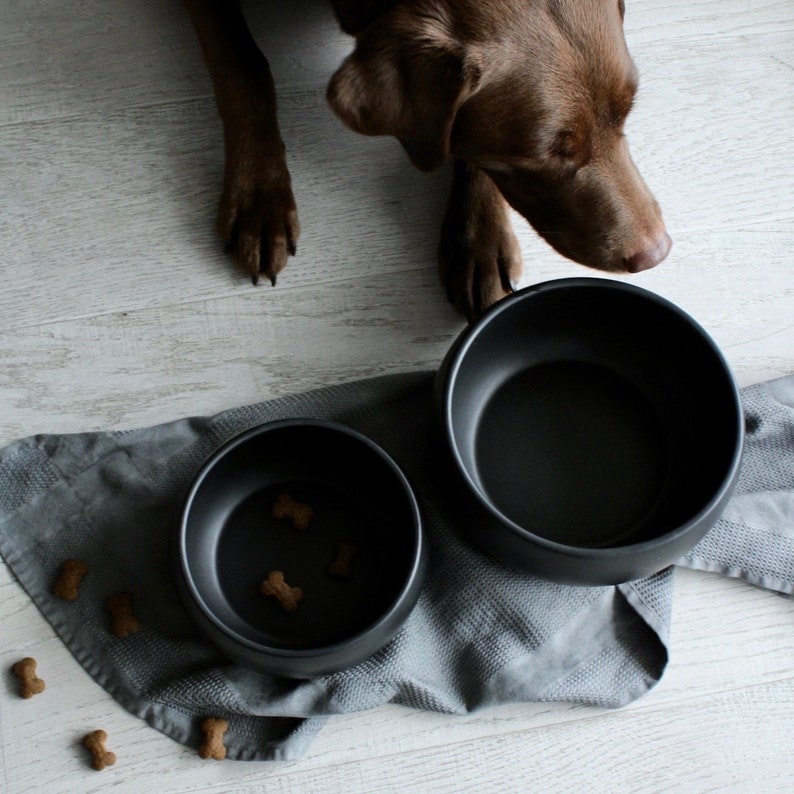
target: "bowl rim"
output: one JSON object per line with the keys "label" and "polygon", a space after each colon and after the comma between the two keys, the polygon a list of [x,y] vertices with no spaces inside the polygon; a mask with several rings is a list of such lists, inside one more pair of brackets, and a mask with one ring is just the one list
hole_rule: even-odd
{"label": "bowl rim", "polygon": [[[442,407],[442,422],[445,441],[459,475],[463,477],[470,493],[484,510],[512,533],[522,539],[529,540],[552,552],[560,553],[572,558],[595,560],[608,559],[613,561],[640,553],[649,554],[674,542],[688,533],[719,506],[733,489],[741,462],[744,445],[744,419],[738,386],[725,356],[708,333],[691,315],[671,301],[647,289],[620,281],[606,278],[579,276],[545,281],[517,290],[491,306],[477,321],[464,329],[454,349],[443,384]],[[702,508],[676,528],[648,540],[603,547],[576,546],[548,539],[523,527],[504,514],[487,496],[477,484],[462,461],[452,428],[451,409],[453,387],[467,352],[487,326],[499,315],[510,310],[514,303],[521,302],[541,293],[563,290],[577,290],[582,288],[595,288],[621,292],[652,302],[668,311],[694,330],[704,341],[725,374],[736,419],[735,432],[736,441],[729,464],[715,492]]]}
{"label": "bowl rim", "polygon": [[[179,572],[188,595],[204,618],[227,639],[251,651],[287,660],[292,659],[310,660],[319,657],[331,656],[367,639],[398,616],[405,601],[422,576],[426,554],[426,541],[418,499],[410,481],[392,456],[374,441],[362,433],[338,422],[307,417],[292,417],[263,422],[237,434],[217,448],[203,463],[191,483],[180,512],[176,542]],[[196,584],[187,563],[186,536],[191,507],[203,483],[215,466],[236,448],[261,435],[275,430],[307,427],[340,433],[362,444],[381,458],[397,481],[407,501],[411,516],[411,528],[413,536],[413,550],[410,566],[402,584],[386,610],[361,630],[341,640],[332,643],[302,648],[287,648],[255,642],[226,625],[207,605]]]}

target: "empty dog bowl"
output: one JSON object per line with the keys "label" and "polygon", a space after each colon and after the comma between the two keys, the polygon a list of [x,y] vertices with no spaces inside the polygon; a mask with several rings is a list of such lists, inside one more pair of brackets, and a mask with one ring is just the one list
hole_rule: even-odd
{"label": "empty dog bowl", "polygon": [[[359,433],[339,425],[314,420],[287,420],[261,425],[233,439],[213,455],[197,475],[186,499],[177,534],[177,578],[186,608],[196,624],[229,659],[257,671],[300,678],[326,674],[357,664],[384,646],[404,623],[418,598],[425,562],[425,545],[417,501],[403,472],[381,448]],[[301,588],[303,596],[294,609],[261,591],[261,584],[274,570],[282,573],[287,586]],[[313,510],[308,527],[273,508],[283,495]],[[343,546],[352,556],[349,572],[331,569]]]}
{"label": "empty dog bowl", "polygon": [[462,522],[478,545],[505,563],[551,580],[577,584],[611,584],[647,576],[673,563],[703,537],[723,509],[738,473],[743,439],[743,420],[737,388],[726,362],[712,340],[692,318],[667,300],[634,286],[597,277],[556,280],[523,290],[497,303],[481,320],[463,331],[445,359],[436,379],[435,404],[456,497],[463,500]]}

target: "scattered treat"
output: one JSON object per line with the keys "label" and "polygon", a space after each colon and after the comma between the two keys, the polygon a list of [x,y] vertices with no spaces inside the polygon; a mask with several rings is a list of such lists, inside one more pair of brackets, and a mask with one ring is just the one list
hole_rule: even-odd
{"label": "scattered treat", "polygon": [[88,573],[89,567],[84,561],[75,559],[68,559],[63,563],[60,574],[52,589],[52,594],[66,601],[73,601],[77,600],[79,594],[78,589],[83,577]]}
{"label": "scattered treat", "polygon": [[20,681],[20,696],[26,699],[30,698],[35,694],[43,692],[45,688],[45,682],[36,676],[36,660],[31,657],[27,657],[15,663],[12,667],[12,672]]}
{"label": "scattered treat", "polygon": [[202,721],[201,726],[204,735],[204,739],[198,750],[199,756],[203,759],[223,760],[227,754],[227,750],[223,743],[223,737],[228,728],[228,721],[220,718],[207,717]]}
{"label": "scattered treat", "polygon": [[131,593],[126,591],[110,595],[105,599],[105,605],[112,616],[111,633],[118,638],[123,638],[140,630],[141,624],[133,612],[133,597]]}
{"label": "scattered treat", "polygon": [[300,530],[306,530],[309,526],[313,516],[313,508],[309,505],[296,501],[290,494],[281,493],[273,504],[272,513],[273,517],[279,519],[288,518],[292,523],[294,528]]}
{"label": "scattered treat", "polygon": [[296,610],[299,602],[303,599],[303,592],[301,588],[289,586],[284,579],[284,575],[281,571],[275,570],[269,573],[268,578],[261,583],[260,589],[261,593],[267,596],[276,598],[285,612],[292,612]]}
{"label": "scattered treat", "polygon": [[352,574],[352,561],[355,551],[355,547],[346,543],[339,543],[337,549],[337,557],[328,567],[329,573],[333,576],[348,579]]}
{"label": "scattered treat", "polygon": [[107,739],[107,735],[104,730],[98,729],[86,735],[83,740],[83,745],[92,753],[93,759],[92,765],[95,770],[101,771],[107,766],[113,765],[116,761],[116,757],[114,753],[109,751],[105,748],[104,744]]}

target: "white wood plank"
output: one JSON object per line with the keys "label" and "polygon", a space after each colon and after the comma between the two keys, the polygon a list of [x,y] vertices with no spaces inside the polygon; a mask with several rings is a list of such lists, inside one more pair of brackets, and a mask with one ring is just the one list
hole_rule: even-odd
{"label": "white wood plank", "polygon": [[[155,302],[163,306],[219,294],[239,295],[248,282],[224,257],[212,230],[221,174],[221,145],[212,100],[205,98],[109,111],[51,122],[6,126],[2,136],[15,157],[0,161],[0,181],[13,188],[0,195],[0,236],[13,242],[3,256],[7,279],[0,286],[0,324],[6,327],[101,312],[129,310]],[[731,257],[733,232],[747,228],[774,229],[791,222],[791,172],[781,168],[779,142],[786,139],[793,110],[788,70],[774,59],[784,50],[787,34],[773,33],[758,41],[740,37],[702,46],[693,58],[691,44],[674,42],[644,47],[637,57],[653,59],[629,131],[636,158],[662,204],[674,242],[673,252],[658,272],[664,274],[678,261],[700,269],[703,256]],[[428,176],[413,171],[398,146],[391,140],[362,138],[344,130],[324,106],[322,82],[314,90],[283,94],[282,118],[303,226],[299,254],[282,276],[281,284],[321,283],[342,278],[383,279],[390,270],[420,264],[432,270],[448,174]],[[533,281],[539,264],[552,277],[571,273],[571,266],[537,238],[520,218],[515,222]],[[779,268],[781,280],[769,284],[771,301],[781,300],[794,286],[791,268]],[[680,249],[681,239],[694,232],[704,235],[693,250]],[[713,81],[716,68],[728,72],[725,82]],[[154,280],[159,288],[153,295],[140,287]],[[763,125],[742,123],[749,118],[765,120]],[[68,271],[74,284],[63,283]],[[35,303],[23,298],[36,293]]]}
{"label": "white wood plank", "polygon": [[[323,104],[324,82],[350,47],[321,0],[245,2],[245,9],[279,83],[282,119],[304,231],[298,254],[275,288],[253,288],[227,263],[211,230],[221,170],[220,129],[192,30],[178,3],[7,0],[0,11],[0,445],[26,434],[140,426],[378,373],[434,368],[463,323],[446,304],[435,275],[436,236],[449,174],[417,174],[393,140],[362,138],[344,130]],[[607,712],[562,704],[506,706],[459,718],[388,707],[332,719],[301,762],[286,764],[209,764],[122,710],[79,666],[0,562],[0,665],[7,671],[0,696],[0,792],[36,791],[429,791],[786,791],[794,788],[794,635],[791,630],[794,602],[714,576],[681,570],[677,575],[669,667],[659,687],[626,710]],[[664,265],[630,280],[669,297],[695,316],[722,346],[742,385],[794,371],[793,160],[788,144],[794,115],[794,6],[785,0],[629,0],[626,34],[642,75],[640,95],[628,129],[635,158],[663,207],[675,246]],[[522,284],[587,272],[559,258],[518,218],[514,220],[527,265]],[[17,698],[9,666],[28,653],[36,656],[49,689],[29,702]],[[89,769],[79,738],[94,727],[105,727],[120,762],[101,774]]]}
{"label": "white wood plank", "polygon": [[625,22],[626,36],[631,49],[641,42],[661,42],[672,39],[695,39],[700,43],[714,40],[723,36],[755,36],[766,33],[790,29],[794,25],[789,0],[726,0],[716,3],[711,0],[627,0]]}
{"label": "white wood plank", "polygon": [[[363,284],[353,277],[326,285],[250,289],[243,287],[240,294],[131,311],[120,311],[5,330],[0,355],[0,392],[3,396],[4,421],[0,429],[0,444],[37,432],[62,432],[147,425],[189,413],[204,414],[274,396],[388,372],[436,369],[463,322],[445,302],[433,266],[365,276]],[[690,265],[680,259],[635,280],[690,311],[722,347],[741,385],[794,370],[794,322],[789,311],[794,293],[786,255],[794,242],[794,234],[738,233],[721,237],[732,240],[729,257],[717,262],[713,253]],[[739,292],[731,275],[755,257],[762,236],[767,268],[750,270]],[[561,275],[533,264],[528,267],[527,282]],[[699,249],[703,237],[679,239],[679,248]]]}
{"label": "white wood plank", "polygon": [[[222,150],[212,102],[208,99],[110,113],[99,119],[85,116],[49,123],[10,126],[3,130],[4,141],[16,156],[0,162],[0,181],[12,188],[0,196],[0,235],[9,242],[3,256],[6,278],[0,288],[0,325],[8,327],[152,305],[169,305],[220,294],[245,295],[256,291],[262,300],[269,289],[250,287],[250,277],[237,272],[223,253],[213,230],[221,173]],[[441,215],[446,174],[427,177],[409,168],[394,141],[366,139],[345,133],[324,107],[321,91],[285,97],[285,128],[294,143],[290,159],[305,229],[298,254],[279,280],[283,286],[333,282],[352,277],[371,282],[420,263],[434,269],[437,230]],[[347,159],[349,168],[337,168]],[[158,283],[156,292],[146,287]],[[35,302],[22,298],[34,294]]]}

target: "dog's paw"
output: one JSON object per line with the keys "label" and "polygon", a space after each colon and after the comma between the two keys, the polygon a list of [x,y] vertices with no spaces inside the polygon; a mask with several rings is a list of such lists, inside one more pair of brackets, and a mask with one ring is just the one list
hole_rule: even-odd
{"label": "dog's paw", "polygon": [[439,270],[449,301],[471,321],[476,319],[495,302],[511,293],[522,272],[522,263],[520,247],[512,228],[504,200],[496,187],[485,174],[462,164],[457,165],[451,196],[443,222],[439,250]]}
{"label": "dog's paw", "polygon": [[483,228],[473,234],[443,235],[439,255],[441,276],[449,301],[472,322],[493,304],[514,291],[514,286],[521,273],[521,256],[517,240],[509,227],[499,229]]}
{"label": "dog's paw", "polygon": [[292,192],[290,175],[283,157],[265,157],[260,155],[245,157],[243,162],[227,165],[224,189],[218,210],[217,230],[227,250],[241,269],[250,274],[253,285],[257,283],[262,275],[275,285],[277,276],[286,265],[289,256],[295,255],[300,230],[295,200]]}

